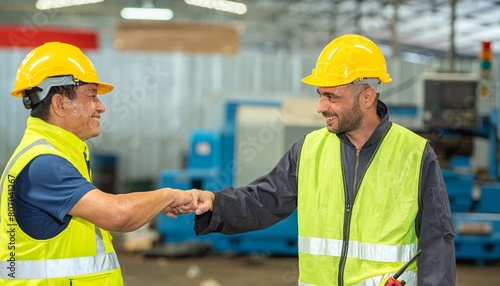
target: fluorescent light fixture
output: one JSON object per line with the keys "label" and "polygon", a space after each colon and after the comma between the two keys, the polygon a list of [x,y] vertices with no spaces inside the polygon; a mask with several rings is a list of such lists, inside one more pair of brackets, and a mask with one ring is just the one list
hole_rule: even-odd
{"label": "fluorescent light fixture", "polygon": [[191,5],[201,7],[218,10],[220,11],[238,14],[242,15],[247,12],[247,6],[243,3],[236,2],[224,0],[185,0],[185,3]]}
{"label": "fluorescent light fixture", "polygon": [[35,4],[37,9],[41,10],[45,10],[49,9],[66,7],[73,6],[88,4],[103,2],[105,0],[56,0],[58,1],[50,0],[37,0],[36,4]]}
{"label": "fluorescent light fixture", "polygon": [[127,19],[131,19],[154,20],[169,20],[173,18],[173,14],[172,10],[168,9],[152,8],[138,8],[126,7],[121,10],[120,14],[122,18]]}

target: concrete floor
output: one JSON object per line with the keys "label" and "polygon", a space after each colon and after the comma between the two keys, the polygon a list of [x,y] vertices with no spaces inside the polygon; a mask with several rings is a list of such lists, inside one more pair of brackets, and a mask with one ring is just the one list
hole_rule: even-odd
{"label": "concrete floor", "polygon": [[[196,257],[169,258],[161,257],[151,257],[123,250],[120,235],[114,234],[114,240],[121,266],[126,286],[163,286],[167,285],[178,286],[245,286],[268,285],[272,286],[287,285],[297,285],[298,270],[297,263],[297,257],[255,257],[244,255],[232,255],[208,253],[202,256]],[[472,262],[457,262],[457,286],[489,285],[488,286],[500,285],[500,261],[478,266]]]}

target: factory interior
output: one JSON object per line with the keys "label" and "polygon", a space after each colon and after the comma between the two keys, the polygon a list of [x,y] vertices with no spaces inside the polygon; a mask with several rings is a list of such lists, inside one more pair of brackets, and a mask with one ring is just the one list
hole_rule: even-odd
{"label": "factory interior", "polygon": [[[448,194],[456,236],[457,285],[500,285],[500,114],[500,1],[482,0],[168,0],[1,0],[0,8],[0,170],[4,169],[23,135],[29,111],[23,108],[21,100],[10,95],[18,67],[30,49],[49,41],[68,42],[80,47],[94,64],[101,80],[114,84],[114,91],[99,98],[107,109],[100,121],[101,135],[86,141],[91,151],[91,166],[94,185],[106,192],[117,194],[148,191],[164,187],[218,191],[227,186],[243,186],[271,170],[290,147],[307,133],[325,127],[325,119],[316,110],[318,99],[316,88],[302,83],[300,79],[310,74],[323,47],[337,36],[352,33],[364,35],[377,44],[384,54],[392,83],[381,85],[380,98],[388,107],[391,121],[402,125],[429,140],[439,159]],[[113,234],[126,286],[184,285],[203,286],[264,285],[297,285],[298,273],[297,240],[297,217],[296,213],[267,229],[232,235],[214,234],[196,236],[193,230],[194,214],[182,215],[175,219],[160,215],[136,231]]]}

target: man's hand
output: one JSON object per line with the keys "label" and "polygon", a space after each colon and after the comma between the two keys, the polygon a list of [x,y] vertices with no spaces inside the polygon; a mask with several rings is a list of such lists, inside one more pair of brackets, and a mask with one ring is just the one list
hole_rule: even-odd
{"label": "man's hand", "polygon": [[208,211],[213,211],[213,204],[215,197],[214,193],[210,191],[204,191],[196,189],[191,189],[193,190],[179,191],[183,194],[176,194],[181,196],[177,199],[166,208],[162,211],[165,215],[169,217],[176,218],[178,214],[188,214],[194,212],[198,215],[202,214]]}
{"label": "man's hand", "polygon": [[185,191],[181,190],[171,189],[171,195],[173,198],[172,202],[162,211],[165,215],[169,217],[176,218],[178,214],[185,214],[193,212],[195,207],[195,202],[194,197],[190,191]]}
{"label": "man's hand", "polygon": [[195,189],[190,191],[193,193],[193,202],[195,202],[193,211],[195,211],[196,215],[199,215],[204,213],[208,211],[212,211],[213,209],[213,205],[215,197],[214,193],[210,191],[206,191],[198,190]]}

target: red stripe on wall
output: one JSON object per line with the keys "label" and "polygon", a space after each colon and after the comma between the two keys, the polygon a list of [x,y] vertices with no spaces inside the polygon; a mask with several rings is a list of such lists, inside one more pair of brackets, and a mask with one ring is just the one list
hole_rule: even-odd
{"label": "red stripe on wall", "polygon": [[0,25],[0,47],[12,48],[25,47],[37,47],[47,42],[56,41],[62,42],[74,45],[82,49],[98,49],[98,35],[96,31],[87,29],[75,28],[43,27],[31,25],[22,26],[20,25]]}

